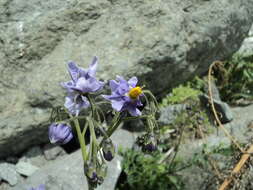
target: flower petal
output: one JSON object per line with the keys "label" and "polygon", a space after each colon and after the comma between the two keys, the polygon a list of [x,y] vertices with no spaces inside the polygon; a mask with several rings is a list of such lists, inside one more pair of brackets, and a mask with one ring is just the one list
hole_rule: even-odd
{"label": "flower petal", "polygon": [[132,87],[134,88],[134,86],[135,88],[138,82],[137,76],[136,78],[135,76],[133,77],[132,78],[128,80],[128,84]]}
{"label": "flower petal", "polygon": [[94,92],[95,92],[101,89],[104,85],[104,83],[95,79],[96,78],[90,77],[87,79],[83,77],[82,77],[80,78],[79,78],[77,82],[75,87],[73,87],[73,89],[83,93]]}
{"label": "flower petal", "polygon": [[56,124],[54,123],[49,126],[49,139],[51,143],[65,144],[69,142],[73,137],[72,131],[70,126],[69,126],[65,124]]}
{"label": "flower petal", "polygon": [[128,106],[127,110],[128,110],[131,116],[140,116],[141,114],[140,110],[134,106],[130,105],[131,106]]}
{"label": "flower petal", "polygon": [[96,72],[98,63],[98,59],[95,55],[94,57],[91,64],[90,64],[87,74],[92,77],[95,77],[96,76]]}
{"label": "flower petal", "polygon": [[70,113],[77,115],[79,114],[81,110],[86,108],[90,106],[89,102],[86,97],[79,95],[81,94],[77,94],[71,93],[73,94],[69,94],[65,99],[65,104],[63,105],[67,108]]}
{"label": "flower petal", "polygon": [[112,105],[113,106],[111,107],[117,111],[122,111],[122,109],[124,105],[125,102],[123,101],[117,101],[113,100],[111,101]]}
{"label": "flower petal", "polygon": [[41,184],[38,188],[37,190],[45,190],[45,185],[43,184]]}
{"label": "flower petal", "polygon": [[73,62],[69,62],[68,65],[68,70],[72,80],[75,82],[76,82],[79,77],[79,67]]}
{"label": "flower petal", "polygon": [[112,93],[113,92],[118,88],[119,84],[118,82],[114,80],[110,80],[109,85],[111,89]]}
{"label": "flower petal", "polygon": [[72,92],[73,90],[72,89],[75,85],[73,81],[69,81],[67,82],[61,82],[60,85],[64,88],[66,88],[68,92]]}

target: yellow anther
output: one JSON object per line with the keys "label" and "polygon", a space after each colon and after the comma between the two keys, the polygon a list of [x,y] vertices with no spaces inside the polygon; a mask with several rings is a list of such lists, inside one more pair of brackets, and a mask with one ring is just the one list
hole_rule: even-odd
{"label": "yellow anther", "polygon": [[128,94],[131,99],[135,99],[138,98],[139,95],[142,94],[142,88],[138,86],[137,87],[130,89],[130,92],[129,90]]}

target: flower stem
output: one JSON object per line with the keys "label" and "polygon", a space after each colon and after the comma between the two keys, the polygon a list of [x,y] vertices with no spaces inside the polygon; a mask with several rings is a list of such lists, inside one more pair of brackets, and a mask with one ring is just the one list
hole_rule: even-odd
{"label": "flower stem", "polygon": [[91,106],[92,113],[92,117],[95,118],[95,108],[93,100],[89,94],[87,94],[86,97],[87,97],[89,102]]}
{"label": "flower stem", "polygon": [[116,122],[113,122],[112,126],[110,126],[106,132],[107,135],[103,137],[102,141],[100,142],[100,146],[101,146],[103,141],[111,136],[113,133],[118,127],[123,120],[122,120],[120,115],[118,112],[116,116],[115,114],[115,118],[113,120]]}
{"label": "flower stem", "polygon": [[85,161],[86,163],[87,159],[86,147],[82,132],[81,131],[79,122],[77,118],[74,118],[70,113],[69,115],[74,121],[75,126],[78,137],[79,142],[81,149],[84,163]]}

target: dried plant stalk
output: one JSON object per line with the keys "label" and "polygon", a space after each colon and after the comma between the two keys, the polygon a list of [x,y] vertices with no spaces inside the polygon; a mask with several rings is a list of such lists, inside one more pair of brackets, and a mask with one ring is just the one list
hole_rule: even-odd
{"label": "dried plant stalk", "polygon": [[243,166],[249,158],[251,153],[253,153],[253,145],[251,145],[249,149],[248,148],[247,153],[244,153],[241,158],[239,162],[236,165],[233,170],[231,174],[231,176],[226,179],[225,180],[221,186],[220,186],[219,190],[225,190],[229,185],[232,181],[233,180],[233,176],[236,174],[238,174]]}
{"label": "dried plant stalk", "polygon": [[210,101],[211,107],[214,115],[219,127],[222,129],[225,134],[242,153],[245,153],[244,149],[242,148],[241,147],[235,138],[232,136],[230,134],[222,124],[219,118],[216,110],[214,105],[212,93],[211,86],[211,75],[213,67],[217,64],[222,64],[222,62],[218,61],[216,61],[212,63],[209,68],[208,75],[208,90]]}

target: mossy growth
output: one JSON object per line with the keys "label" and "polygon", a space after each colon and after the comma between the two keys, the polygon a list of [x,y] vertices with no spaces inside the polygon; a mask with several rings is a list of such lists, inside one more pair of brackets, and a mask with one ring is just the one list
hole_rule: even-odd
{"label": "mossy growth", "polygon": [[181,85],[177,87],[173,89],[172,88],[172,93],[166,96],[162,101],[161,106],[165,106],[171,104],[178,104],[183,103],[188,100],[190,99],[193,100],[198,100],[198,97],[201,93],[201,91],[190,87],[189,85],[184,86],[182,85]]}
{"label": "mossy growth", "polygon": [[175,174],[176,169],[179,168],[179,162],[174,162],[173,166],[166,162],[159,162],[164,155],[158,151],[157,151],[151,155],[148,155],[142,152],[129,149],[125,150],[126,151],[121,151],[121,155],[122,155],[124,159],[122,164],[123,170],[126,175],[126,178],[122,184],[118,184],[117,190],[152,190],[156,189],[163,190],[178,190],[183,189],[183,182],[181,176]]}

